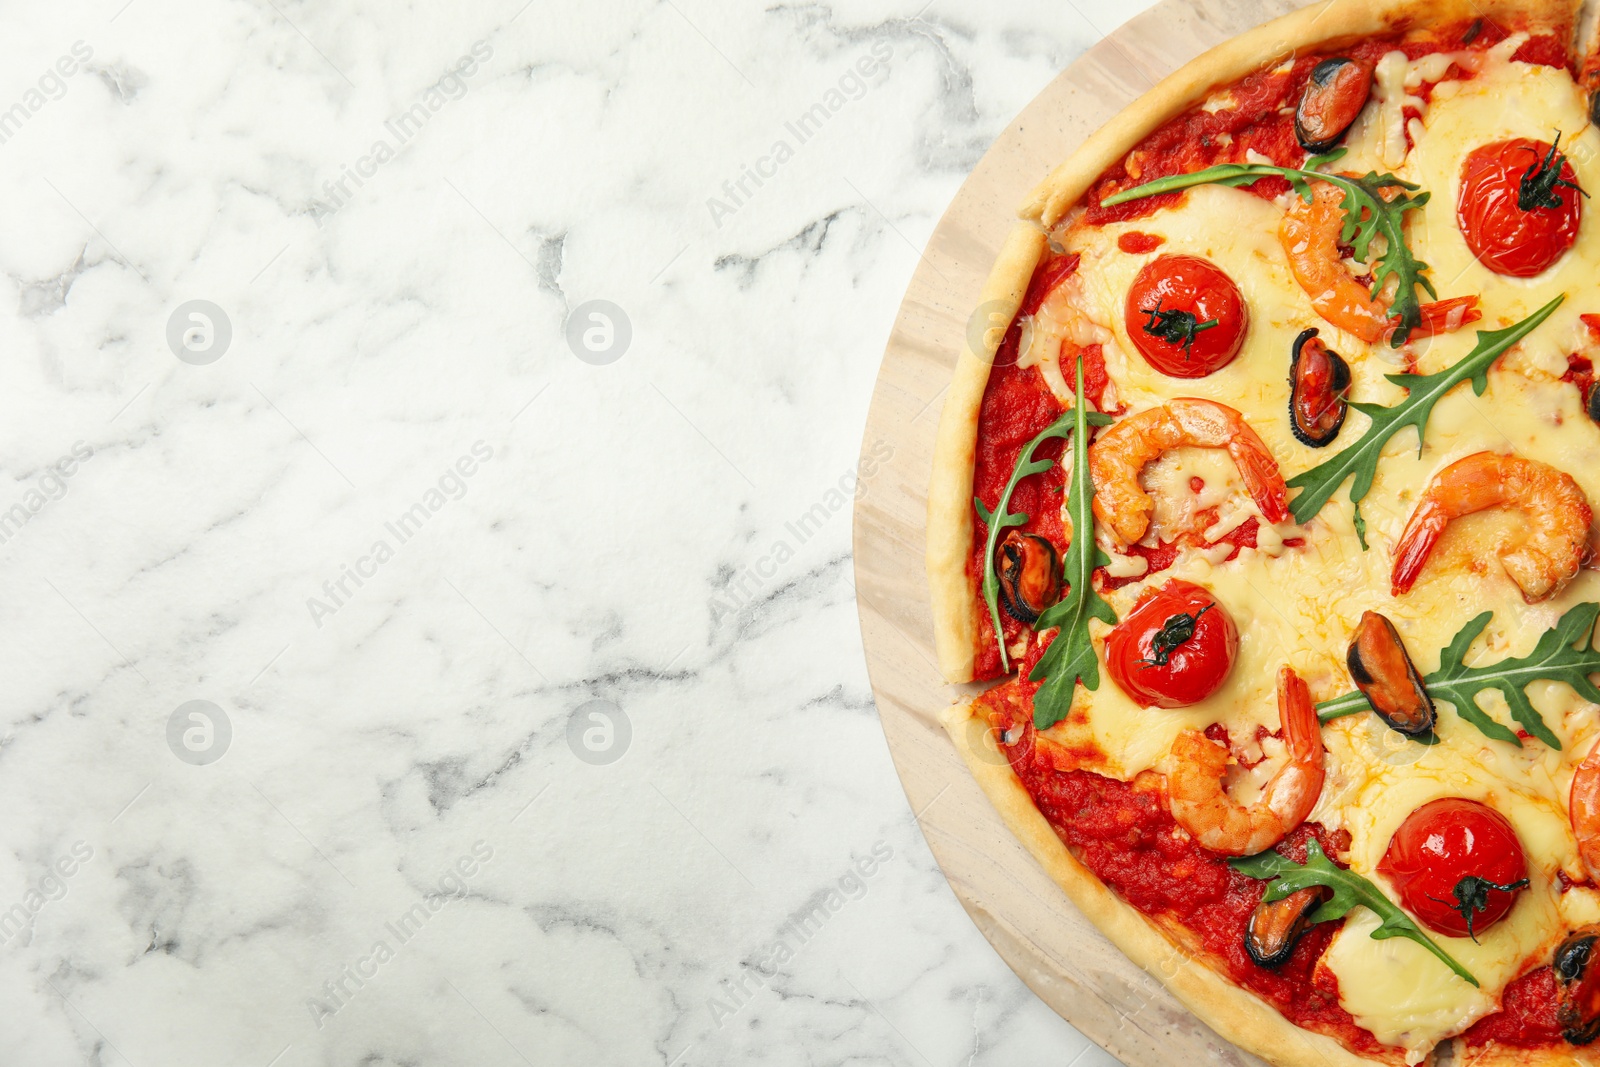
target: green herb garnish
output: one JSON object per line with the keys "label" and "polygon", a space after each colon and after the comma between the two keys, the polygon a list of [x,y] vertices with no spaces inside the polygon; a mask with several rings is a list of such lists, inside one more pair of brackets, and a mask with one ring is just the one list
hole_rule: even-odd
{"label": "green herb garnish", "polygon": [[1154,309],[1141,309],[1141,313],[1148,317],[1143,327],[1144,332],[1174,345],[1180,345],[1183,349],[1186,361],[1190,357],[1196,334],[1219,325],[1217,318],[1200,323],[1193,312],[1180,309],[1162,310],[1159,301]]}
{"label": "green herb garnish", "polygon": [[1179,613],[1169,617],[1151,639],[1151,659],[1138,661],[1146,667],[1168,665],[1172,652],[1192,638],[1197,628],[1199,618],[1216,605],[1210,602],[1193,614]]}
{"label": "green herb garnish", "polygon": [[1095,543],[1092,504],[1094,491],[1087,460],[1088,417],[1085,409],[1083,360],[1080,354],[1077,363],[1072,443],[1073,461],[1068,492],[1068,509],[1073,528],[1072,540],[1063,560],[1063,580],[1070,586],[1067,594],[1041,614],[1034,629],[1039,632],[1058,626],[1059,631],[1028,676],[1031,681],[1044,681],[1034,696],[1034,727],[1043,731],[1068,715],[1078,680],[1093,692],[1099,685],[1098,658],[1089,636],[1088,623],[1093,618],[1110,625],[1118,621],[1114,612],[1093,588],[1091,578],[1094,568],[1111,562]]}
{"label": "green herb garnish", "polygon": [[1266,889],[1263,902],[1276,902],[1305,887],[1326,886],[1334,893],[1309,918],[1313,924],[1344,918],[1356,905],[1367,907],[1383,921],[1370,935],[1375,940],[1405,937],[1419,944],[1442,961],[1457,975],[1475,987],[1480,985],[1470,972],[1443,950],[1369,880],[1353,871],[1339,867],[1326,857],[1316,839],[1307,840],[1307,859],[1304,866],[1270,849],[1254,856],[1229,859],[1229,865],[1247,876],[1260,880],[1276,880]]}
{"label": "green herb garnish", "polygon": [[[1522,747],[1518,734],[1489,717],[1477,703],[1477,696],[1486,689],[1498,689],[1506,699],[1513,719],[1545,744],[1560,751],[1560,742],[1526,696],[1525,687],[1536,681],[1563,681],[1585,699],[1600,704],[1600,689],[1588,677],[1600,671],[1600,651],[1593,646],[1593,634],[1600,603],[1588,602],[1571,607],[1552,628],[1544,633],[1528,656],[1503,660],[1486,666],[1468,667],[1464,662],[1468,649],[1490,621],[1493,612],[1482,613],[1464,625],[1441,654],[1441,667],[1423,678],[1424,687],[1432,698],[1450,703],[1459,715],[1488,737]],[[1371,709],[1371,705],[1359,691],[1317,704],[1319,718],[1323,723]]]}
{"label": "green herb garnish", "polygon": [[1558,209],[1564,207],[1564,201],[1557,189],[1563,187],[1574,190],[1584,197],[1589,196],[1579,185],[1560,177],[1561,170],[1566,163],[1566,157],[1558,152],[1560,132],[1556,131],[1554,142],[1543,159],[1539,159],[1535,150],[1528,148],[1535,156],[1535,160],[1523,174],[1519,183],[1517,204],[1522,211],[1529,212],[1542,208]]}
{"label": "green herb garnish", "polygon": [[[987,509],[979,498],[974,497],[975,509],[987,528],[981,589],[989,611],[1000,656],[1002,673],[1010,670],[998,602],[999,580],[995,562],[997,546],[1005,530],[1025,524],[1030,517],[1025,513],[1008,511],[1009,502],[1014,491],[1023,478],[1046,471],[1054,464],[1055,460],[1034,458],[1036,451],[1047,440],[1068,438],[1076,425],[1075,410],[1063,414],[1033,438],[1019,454],[1014,469],[993,510]],[[1098,426],[1108,425],[1112,420],[1106,415],[1090,411],[1086,416],[1087,423]]]}
{"label": "green herb garnish", "polygon": [[1358,440],[1326,461],[1286,481],[1287,487],[1303,489],[1289,505],[1296,523],[1304,523],[1316,515],[1349,476],[1355,475],[1348,499],[1357,504],[1371,488],[1379,458],[1388,440],[1403,427],[1415,426],[1420,450],[1427,422],[1437,401],[1456,385],[1470,379],[1475,393],[1481,396],[1487,387],[1487,371],[1494,360],[1540,325],[1565,299],[1564,293],[1521,321],[1498,331],[1477,330],[1477,342],[1471,352],[1450,367],[1427,376],[1407,373],[1385,375],[1387,380],[1410,391],[1406,399],[1392,406],[1353,402],[1349,405],[1369,417],[1371,424]]}
{"label": "green herb garnish", "polygon": [[1489,902],[1488,893],[1492,890],[1509,893],[1530,886],[1528,877],[1507,885],[1498,884],[1476,876],[1469,875],[1462,878],[1452,889],[1454,903],[1430,896],[1435,902],[1445,904],[1462,915],[1468,930],[1468,936],[1478,944],[1473,927],[1474,920],[1477,913],[1488,909]]}
{"label": "green herb garnish", "polygon": [[[1398,282],[1389,316],[1399,318],[1389,344],[1399,348],[1422,321],[1418,287],[1437,300],[1433,284],[1423,275],[1429,266],[1414,257],[1404,239],[1403,214],[1427,203],[1430,194],[1394,176],[1371,171],[1359,178],[1319,172],[1318,168],[1340,159],[1348,150],[1341,148],[1323,155],[1309,158],[1301,168],[1250,163],[1217,165],[1200,171],[1158,179],[1115,194],[1102,200],[1103,207],[1209,183],[1233,187],[1251,184],[1263,177],[1276,176],[1286,179],[1307,204],[1313,200],[1310,181],[1330,183],[1345,193],[1341,205],[1345,221],[1339,242],[1353,246],[1355,259],[1366,262],[1373,239],[1381,234],[1386,244],[1373,268],[1371,293],[1375,298],[1391,276]],[[1384,190],[1400,190],[1392,199],[1385,198]]]}

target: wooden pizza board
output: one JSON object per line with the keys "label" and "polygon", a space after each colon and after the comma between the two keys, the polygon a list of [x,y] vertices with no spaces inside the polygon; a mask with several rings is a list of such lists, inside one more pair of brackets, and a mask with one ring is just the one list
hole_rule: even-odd
{"label": "wooden pizza board", "polygon": [[1098,43],[1061,74],[1008,127],[974,169],[933,233],[899,310],[875,388],[864,437],[862,490],[854,512],[854,567],[865,654],[879,714],[902,784],[932,850],[960,901],[980,930],[1022,980],[1061,1016],[1131,1067],[1161,1067],[1184,1062],[1260,1067],[1262,1061],[1223,1040],[1190,1013],[1156,980],[1123,956],[1073,906],[1005,827],[951,746],[936,715],[973,688],[944,685],[936,665],[924,562],[926,503],[936,425],[970,313],[1024,195],[1097,128],[1179,66],[1227,39],[1303,5],[1295,0],[1163,0]]}

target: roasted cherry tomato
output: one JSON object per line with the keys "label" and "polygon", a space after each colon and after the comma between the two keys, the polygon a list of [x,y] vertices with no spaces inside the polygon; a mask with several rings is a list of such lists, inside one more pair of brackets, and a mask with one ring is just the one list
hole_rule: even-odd
{"label": "roasted cherry tomato", "polygon": [[1226,609],[1205,588],[1180,579],[1171,579],[1159,589],[1147,592],[1106,638],[1105,653],[1110,675],[1121,689],[1141,705],[1174,708],[1196,704],[1217,690],[1226,678],[1238,653],[1238,630]]}
{"label": "roasted cherry tomato", "polygon": [[1394,885],[1406,910],[1425,926],[1447,936],[1464,937],[1480,935],[1509,912],[1519,891],[1528,886],[1526,856],[1514,829],[1504,816],[1481,802],[1461,798],[1443,798],[1425,804],[1408,816],[1394,835],[1378,868]]}
{"label": "roasted cherry tomato", "polygon": [[1126,326],[1130,339],[1153,368],[1172,377],[1200,378],[1219,370],[1239,354],[1248,328],[1248,310],[1235,283],[1219,268],[1205,259],[1189,255],[1162,255],[1140,270],[1129,290],[1126,303]]}
{"label": "roasted cherry tomato", "polygon": [[1527,278],[1545,271],[1573,246],[1580,226],[1584,193],[1577,184],[1575,172],[1556,144],[1523,137],[1482,146],[1469,153],[1463,165],[1457,222],[1474,256],[1492,271],[1504,275]]}

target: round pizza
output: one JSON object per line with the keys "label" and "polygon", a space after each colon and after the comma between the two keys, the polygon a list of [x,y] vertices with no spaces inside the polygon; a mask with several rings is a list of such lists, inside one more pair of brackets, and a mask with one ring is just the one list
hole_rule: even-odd
{"label": "round pizza", "polygon": [[941,671],[966,694],[943,721],[1002,818],[1087,917],[1221,1035],[1278,1065],[1600,1063],[1600,649],[1593,644],[1600,599],[1592,505],[1600,499],[1600,203],[1600,64],[1573,0],[1344,0],[1313,6],[1231,41],[1175,73],[1100,130],[1031,194],[986,283],[944,404],[929,500],[927,562]]}

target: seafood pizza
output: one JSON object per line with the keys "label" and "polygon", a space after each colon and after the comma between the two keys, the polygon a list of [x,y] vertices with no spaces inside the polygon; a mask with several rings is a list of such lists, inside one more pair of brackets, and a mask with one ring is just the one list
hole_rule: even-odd
{"label": "seafood pizza", "polygon": [[1228,43],[1168,78],[1092,138],[1031,194],[988,279],[944,405],[930,493],[927,561],[941,671],[968,695],[943,716],[948,733],[1008,825],[1088,918],[1221,1034],[1276,1065],[1600,1063],[1600,651],[1593,642],[1600,603],[1593,508],[1600,499],[1600,204],[1600,64],[1572,0],[1342,0],[1310,7]]}

